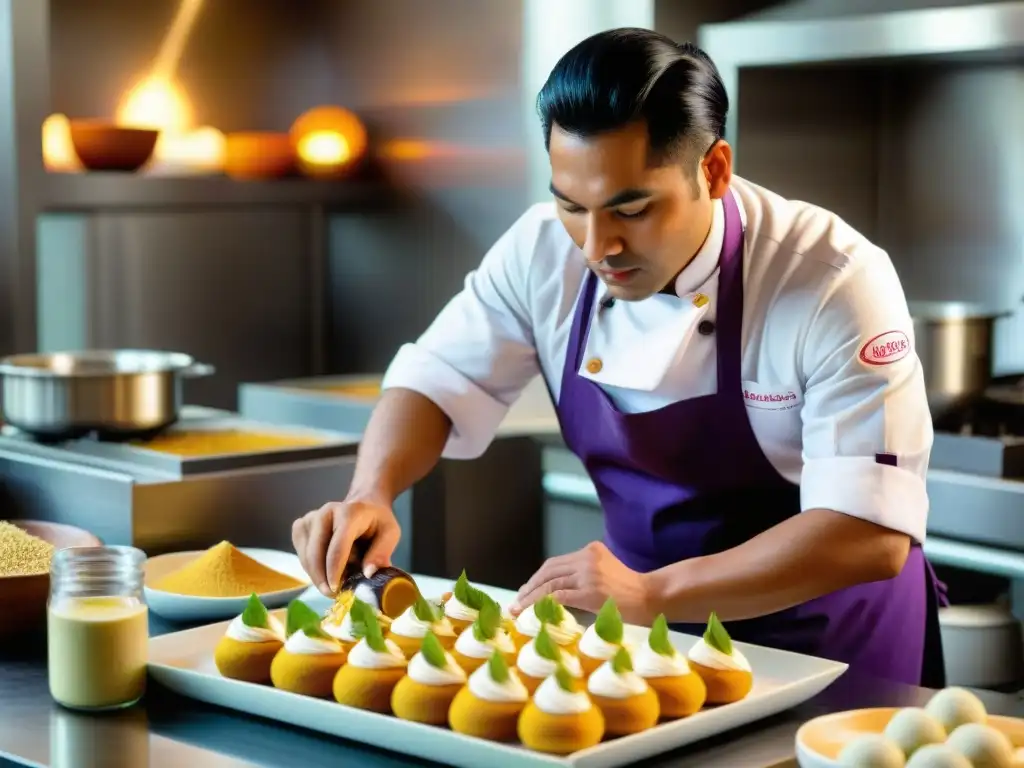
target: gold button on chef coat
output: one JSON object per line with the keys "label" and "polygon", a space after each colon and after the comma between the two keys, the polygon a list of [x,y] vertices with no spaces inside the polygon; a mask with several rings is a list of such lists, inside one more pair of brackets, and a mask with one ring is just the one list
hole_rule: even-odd
{"label": "gold button on chef coat", "polygon": [[709,302],[709,298],[706,294],[698,293],[693,296],[692,302],[695,307],[700,308],[708,304]]}
{"label": "gold button on chef coat", "polygon": [[598,373],[602,370],[603,366],[602,361],[598,358],[591,358],[586,364],[586,368],[589,373],[594,374]]}

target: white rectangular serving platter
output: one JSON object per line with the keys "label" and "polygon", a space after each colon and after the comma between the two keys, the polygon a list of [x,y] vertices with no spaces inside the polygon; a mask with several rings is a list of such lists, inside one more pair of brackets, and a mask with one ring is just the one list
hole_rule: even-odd
{"label": "white rectangular serving platter", "polygon": [[[756,676],[752,692],[740,702],[704,710],[691,717],[663,724],[640,734],[615,739],[564,757],[541,754],[514,744],[499,744],[459,734],[446,729],[414,723],[276,689],[223,678],[214,667],[213,649],[226,630],[228,621],[150,639],[149,673],[156,682],[186,697],[338,737],[461,768],[498,765],[504,768],[525,768],[535,766],[571,766],[575,768],[616,768],[676,749],[787,710],[817,695],[845,671],[847,664],[736,642],[750,662]],[[423,594],[438,595],[451,589],[452,582],[428,576],[414,576]],[[505,606],[515,597],[511,591],[479,586]],[[646,636],[648,629],[626,626],[627,643],[639,644]],[[685,653],[697,638],[673,632],[671,641]],[[326,599],[312,593],[302,598],[318,610],[327,606]]]}

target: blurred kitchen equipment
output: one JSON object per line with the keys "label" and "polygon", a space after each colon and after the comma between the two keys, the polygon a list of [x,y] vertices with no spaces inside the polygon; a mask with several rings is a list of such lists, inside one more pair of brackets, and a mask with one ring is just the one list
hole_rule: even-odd
{"label": "blurred kitchen equipment", "polygon": [[979,305],[956,302],[911,302],[909,307],[913,322],[916,350],[922,363],[930,408],[934,420],[983,396],[990,382],[992,371],[992,347],[994,321],[1009,313],[994,311]]}
{"label": "blurred kitchen equipment", "polygon": [[51,439],[70,439],[96,431],[109,436],[127,437],[155,432],[176,422],[183,402],[182,378],[212,375],[214,367],[196,362],[191,356],[180,353],[139,350],[94,350],[87,351],[16,355],[0,359],[0,374],[2,378],[2,411],[7,424],[30,434]]}
{"label": "blurred kitchen equipment", "polygon": [[153,129],[124,127],[100,120],[71,120],[70,125],[70,136],[75,152],[85,168],[94,171],[112,171],[133,172],[144,166],[154,152],[159,132]]}
{"label": "blurred kitchen equipment", "polygon": [[1005,606],[997,604],[951,606],[940,609],[940,625],[948,685],[988,688],[998,688],[1018,684],[1024,676],[1024,650],[1020,623]]}
{"label": "blurred kitchen equipment", "polygon": [[228,176],[241,180],[253,180],[279,178],[294,173],[296,168],[295,154],[288,134],[267,132],[238,132],[226,134],[225,139],[224,171]]}

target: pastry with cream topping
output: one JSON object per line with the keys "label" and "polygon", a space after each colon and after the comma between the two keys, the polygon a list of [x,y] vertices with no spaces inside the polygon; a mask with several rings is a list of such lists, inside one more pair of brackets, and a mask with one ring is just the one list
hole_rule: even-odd
{"label": "pastry with cream topping", "polygon": [[664,615],[660,614],[655,620],[647,639],[637,650],[632,658],[634,671],[645,679],[658,696],[661,719],[676,719],[689,716],[699,711],[704,705],[707,695],[707,689],[702,677],[692,670],[685,657],[671,644],[667,622]]}
{"label": "pastry with cream topping", "polygon": [[455,583],[452,593],[444,603],[445,616],[449,619],[456,633],[459,634],[464,631],[476,621],[480,609],[488,598],[486,594],[469,583],[464,569]]}
{"label": "pastry with cream topping", "polygon": [[272,661],[270,671],[271,681],[276,688],[296,693],[322,698],[330,697],[335,674],[346,661],[347,651],[341,643],[321,629],[319,615],[305,604],[295,599],[288,607],[286,622],[287,639]]}
{"label": "pastry with cream topping", "polygon": [[219,641],[214,652],[214,660],[218,670],[223,677],[254,683],[269,683],[271,679],[271,665],[274,658],[284,645],[285,629],[277,618],[270,615],[255,593],[250,596],[246,609],[230,623],[224,635]]}
{"label": "pastry with cream topping", "polygon": [[530,693],[534,694],[543,681],[553,675],[557,668],[562,665],[572,677],[583,678],[583,672],[579,658],[568,650],[554,642],[545,624],[541,629],[539,634],[520,649],[516,663],[520,676]]}
{"label": "pastry with cream topping", "polygon": [[460,634],[454,645],[454,655],[459,664],[469,675],[485,664],[495,651],[502,654],[507,665],[514,665],[516,660],[516,648],[510,636],[503,627],[501,610],[498,604],[488,598],[480,610],[476,621]]}
{"label": "pastry with cream topping", "polygon": [[338,669],[333,681],[333,695],[339,703],[384,714],[391,714],[391,695],[399,680],[405,675],[408,662],[402,651],[394,641],[385,638],[375,608],[356,598],[350,608],[354,633],[361,638],[349,652],[346,664]]}
{"label": "pastry with cream topping", "polygon": [[412,659],[420,650],[421,645],[428,632],[432,632],[436,638],[446,650],[450,650],[455,643],[456,633],[441,607],[430,602],[418,595],[413,604],[392,622],[388,636],[402,651],[407,659]]}
{"label": "pastry with cream topping", "polygon": [[395,715],[402,719],[434,725],[445,725],[448,721],[449,709],[454,699],[467,680],[467,674],[458,664],[452,654],[446,651],[433,631],[428,630],[422,641],[420,650],[411,659],[405,674],[395,686],[391,696],[391,708]]}
{"label": "pastry with cream topping", "polygon": [[748,661],[739,649],[735,648],[729,635],[715,613],[711,612],[704,636],[690,649],[688,656],[691,667],[702,677],[707,689],[707,704],[724,704],[736,702],[747,696],[752,688],[753,682],[752,670]]}
{"label": "pastry with cream topping", "polygon": [[606,735],[621,736],[644,731],[656,725],[660,712],[659,697],[643,678],[635,672],[630,654],[626,648],[620,647],[612,659],[603,663],[588,679],[587,689],[594,703],[602,712],[606,725]]}
{"label": "pastry with cream topping", "polygon": [[613,658],[623,643],[624,628],[621,616],[613,599],[609,598],[599,611],[593,624],[586,629],[578,643],[578,653],[585,675],[589,676],[605,662]]}
{"label": "pastry with cream topping", "polygon": [[469,677],[468,683],[458,692],[449,710],[449,726],[457,732],[494,741],[507,742],[516,740],[518,719],[529,698],[529,693],[515,669],[510,667],[502,653],[495,650],[487,661],[476,669]]}
{"label": "pastry with cream topping", "polygon": [[582,682],[560,664],[553,675],[544,680],[529,703],[524,708],[518,720],[517,731],[521,742],[530,749],[548,753],[563,755],[597,745],[605,734],[605,718],[583,687]]}
{"label": "pastry with cream topping", "polygon": [[575,653],[578,641],[583,633],[583,629],[573,616],[549,594],[524,609],[516,619],[513,639],[520,649],[539,634],[542,625],[546,626],[550,636],[559,645],[570,649]]}

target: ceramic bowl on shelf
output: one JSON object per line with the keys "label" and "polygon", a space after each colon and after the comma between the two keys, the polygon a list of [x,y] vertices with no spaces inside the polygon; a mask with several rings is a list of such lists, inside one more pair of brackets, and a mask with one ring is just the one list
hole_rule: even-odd
{"label": "ceramic bowl on shelf", "polygon": [[159,131],[154,129],[125,127],[101,120],[71,120],[70,125],[70,135],[73,148],[86,169],[92,171],[108,171],[131,172],[137,171],[148,162],[154,153]]}
{"label": "ceramic bowl on shelf", "polygon": [[[822,716],[809,721],[800,727],[796,735],[797,760],[800,768],[840,768],[838,757],[845,746],[856,738],[871,734],[881,734],[899,708],[872,708],[840,712]],[[1009,738],[1015,749],[1024,748],[1024,719],[988,715],[987,724],[1002,732]]]}
{"label": "ceramic bowl on shelf", "polygon": [[[43,574],[0,576],[0,616],[4,617],[0,624],[0,638],[7,637],[39,629],[45,621],[47,600],[49,595],[50,580],[49,571]],[[8,520],[29,534],[47,542],[56,548],[100,546],[102,542],[95,535],[77,527],[49,522],[25,520]]]}
{"label": "ceramic bowl on shelf", "polygon": [[267,132],[238,132],[227,134],[225,138],[225,149],[224,172],[230,177],[241,180],[253,180],[278,178],[294,174],[296,169],[296,161],[294,151],[288,134]]}

